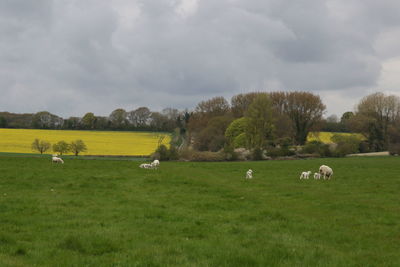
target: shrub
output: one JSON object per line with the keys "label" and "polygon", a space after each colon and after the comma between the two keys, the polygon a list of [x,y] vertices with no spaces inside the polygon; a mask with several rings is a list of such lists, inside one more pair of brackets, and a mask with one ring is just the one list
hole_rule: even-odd
{"label": "shrub", "polygon": [[255,160],[262,160],[263,158],[263,152],[261,148],[254,148],[252,151],[252,159]]}
{"label": "shrub", "polygon": [[171,145],[168,152],[169,158],[169,160],[178,160],[179,158],[179,153],[175,146]]}
{"label": "shrub", "polygon": [[289,149],[289,147],[272,147],[267,150],[267,155],[270,157],[274,158],[279,157],[292,156],[296,154],[295,152]]}
{"label": "shrub", "polygon": [[359,145],[359,152],[362,153],[366,153],[370,152],[370,148],[369,148],[370,146],[368,142],[369,141],[361,141]]}
{"label": "shrub", "polygon": [[232,146],[226,145],[225,146],[223,151],[225,155],[225,159],[229,161],[233,161],[238,160],[238,156],[236,152],[234,150]]}
{"label": "shrub", "polygon": [[327,144],[325,144],[319,141],[312,141],[310,142],[309,142],[302,148],[300,153],[305,154],[316,154],[323,157],[328,157],[332,155],[331,150],[330,152],[329,145]]}
{"label": "shrub", "polygon": [[168,149],[165,145],[161,144],[163,145],[160,145],[157,149],[155,153],[156,154],[156,158],[158,158],[158,159],[163,161],[168,160],[169,160],[169,153]]}
{"label": "shrub", "polygon": [[171,145],[169,149],[164,145],[160,145],[156,150],[151,156],[151,158],[152,160],[157,159],[164,161],[173,160],[178,160],[179,158],[179,153],[177,149],[174,145]]}
{"label": "shrub", "polygon": [[390,143],[388,147],[388,148],[390,155],[400,155],[400,143]]}
{"label": "shrub", "polygon": [[353,135],[340,135],[336,134],[331,137],[332,141],[337,144],[337,146],[334,152],[335,157],[336,156],[344,156],[348,154],[358,153],[361,141],[360,138],[357,137]]}
{"label": "shrub", "polygon": [[276,143],[283,148],[289,148],[289,146],[293,145],[293,140],[291,138],[287,137],[282,137],[284,138],[280,138],[276,140]]}
{"label": "shrub", "polygon": [[319,152],[320,148],[324,145],[322,142],[318,141],[312,141],[307,143],[303,146],[301,150],[301,153],[312,154],[320,153]]}
{"label": "shrub", "polygon": [[191,161],[224,161],[225,157],[224,153],[220,152],[201,151],[197,151],[189,149],[182,151],[180,155],[182,159],[183,159]]}

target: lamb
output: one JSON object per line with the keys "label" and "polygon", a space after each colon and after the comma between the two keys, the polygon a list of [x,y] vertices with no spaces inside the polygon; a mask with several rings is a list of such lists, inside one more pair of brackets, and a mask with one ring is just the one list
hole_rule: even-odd
{"label": "lamb", "polygon": [[160,161],[156,159],[151,163],[151,164],[153,168],[157,168],[160,164]]}
{"label": "lamb", "polygon": [[319,169],[319,174],[322,175],[324,179],[330,179],[333,175],[333,171],[330,167],[325,165],[321,165]]}
{"label": "lamb", "polygon": [[320,179],[321,175],[318,173],[314,173],[314,179]]}
{"label": "lamb", "polygon": [[52,163],[60,163],[64,164],[64,162],[61,158],[54,156],[52,158]]}
{"label": "lamb", "polygon": [[252,179],[253,177],[252,173],[254,172],[250,169],[246,172],[246,177],[244,178],[248,179]]}
{"label": "lamb", "polygon": [[140,164],[139,167],[141,168],[150,169],[154,167],[152,165],[147,163],[142,163],[144,164]]}
{"label": "lamb", "polygon": [[302,172],[300,176],[300,179],[309,179],[309,177],[311,173],[311,171],[306,171],[308,172]]}

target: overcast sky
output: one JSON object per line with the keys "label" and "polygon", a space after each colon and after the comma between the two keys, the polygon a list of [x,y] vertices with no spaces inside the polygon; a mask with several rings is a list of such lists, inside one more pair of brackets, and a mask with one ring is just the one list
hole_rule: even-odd
{"label": "overcast sky", "polygon": [[87,112],[93,112],[97,115],[109,115],[115,108],[123,108],[129,111],[144,105],[155,111],[168,107],[182,109],[195,107],[198,102],[222,95],[229,101],[233,95],[253,91],[302,90],[319,94],[327,106],[327,115],[334,114],[340,116],[344,111],[352,110],[361,97],[376,91],[400,95],[400,1],[396,0],[171,0],[0,0],[0,110],[21,113],[32,113],[45,110],[63,117],[82,116]]}

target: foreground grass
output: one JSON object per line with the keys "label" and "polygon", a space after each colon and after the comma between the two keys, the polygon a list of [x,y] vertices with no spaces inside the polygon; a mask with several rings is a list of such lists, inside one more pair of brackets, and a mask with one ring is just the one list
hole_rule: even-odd
{"label": "foreground grass", "polygon": [[[64,165],[51,164],[48,159],[32,158],[0,157],[0,266],[206,266],[400,266],[400,210],[399,201],[400,183],[399,168],[400,158],[390,157],[372,158],[320,159],[305,160],[221,163],[204,163],[162,162],[159,170],[144,170],[137,167],[138,163],[129,161],[68,160]],[[298,180],[300,172],[306,170],[316,171],[322,163],[334,167],[334,180]],[[244,176],[248,168],[254,169],[254,179],[245,181]]]}

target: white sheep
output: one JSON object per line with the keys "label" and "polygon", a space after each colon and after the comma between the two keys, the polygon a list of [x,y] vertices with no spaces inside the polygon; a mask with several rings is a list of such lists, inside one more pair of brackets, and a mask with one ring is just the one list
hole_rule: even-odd
{"label": "white sheep", "polygon": [[141,168],[150,169],[154,167],[150,164],[146,163],[143,163],[138,166]]}
{"label": "white sheep", "polygon": [[61,158],[54,156],[52,158],[52,163],[60,163],[64,164],[64,162]]}
{"label": "white sheep", "polygon": [[320,177],[321,177],[319,173],[314,173],[314,179],[320,179]]}
{"label": "white sheep", "polygon": [[302,172],[300,176],[300,179],[309,179],[309,177],[311,173],[311,171],[306,171],[308,172]]}
{"label": "white sheep", "polygon": [[324,179],[329,179],[333,176],[333,172],[332,168],[329,168],[331,167],[325,165],[321,165],[319,169],[319,174],[323,176]]}
{"label": "white sheep", "polygon": [[160,164],[160,161],[156,159],[151,163],[151,164],[153,168],[157,168]]}
{"label": "white sheep", "polygon": [[250,168],[246,173],[246,177],[244,178],[248,179],[252,179],[253,177],[252,173],[253,175],[253,172]]}

